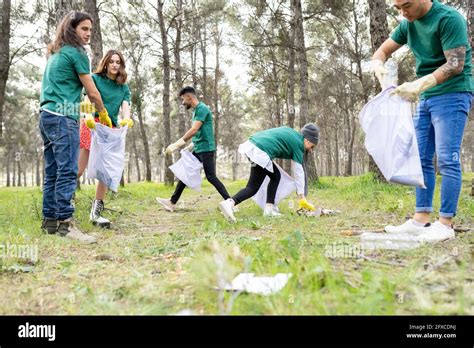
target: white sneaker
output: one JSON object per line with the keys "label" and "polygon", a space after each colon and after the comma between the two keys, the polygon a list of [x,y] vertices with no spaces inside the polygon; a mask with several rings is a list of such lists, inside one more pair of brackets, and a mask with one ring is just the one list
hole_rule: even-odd
{"label": "white sneaker", "polygon": [[279,213],[278,207],[272,204],[266,204],[265,208],[264,209],[263,216],[268,217],[278,217],[283,215]]}
{"label": "white sneaker", "polygon": [[172,212],[175,210],[175,206],[169,199],[159,198],[161,197],[156,197],[156,199],[157,203],[161,204],[165,209],[166,210]]}
{"label": "white sneaker", "polygon": [[425,232],[417,236],[417,239],[422,242],[433,243],[455,238],[455,234],[453,228],[450,227],[443,224],[436,220],[429,228],[427,228]]}
{"label": "white sneaker", "polygon": [[409,219],[404,223],[400,225],[397,226],[389,225],[384,228],[385,232],[390,233],[405,233],[417,235],[425,232],[429,226],[429,224],[425,224],[427,225],[421,227],[414,224],[414,220],[413,219]]}
{"label": "white sneaker", "polygon": [[235,223],[236,221],[236,219],[233,213],[233,210],[235,205],[233,200],[229,198],[228,200],[222,201],[219,203],[219,207],[221,211],[227,219]]}

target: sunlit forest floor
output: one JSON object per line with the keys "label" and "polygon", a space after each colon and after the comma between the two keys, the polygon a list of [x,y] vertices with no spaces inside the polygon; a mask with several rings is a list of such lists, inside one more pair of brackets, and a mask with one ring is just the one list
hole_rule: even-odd
{"label": "sunlit forest floor", "polygon": [[[380,231],[387,223],[401,223],[413,210],[415,199],[413,187],[374,183],[368,175],[343,178],[324,177],[310,191],[309,199],[320,207],[340,210],[341,214],[319,218],[300,216],[294,212],[295,196],[279,203],[284,216],[280,218],[264,218],[259,207],[251,200],[243,203],[236,215],[238,224],[228,224],[217,208],[221,196],[205,181],[202,193],[185,189],[178,211],[171,213],[164,211],[155,202],[155,196],[169,197],[173,189],[162,184],[144,183],[126,185],[117,195],[108,194],[104,216],[112,219],[113,225],[108,231],[93,226],[87,221],[95,187],[85,185],[76,195],[76,221],[82,230],[98,238],[98,244],[84,245],[61,237],[45,235],[41,231],[41,191],[37,188],[0,188],[0,244],[4,248],[0,260],[0,314],[172,314],[181,313],[202,314],[325,314],[474,314],[474,198],[469,195],[474,174],[465,174],[456,225],[465,229],[453,240],[404,251],[382,250],[360,252],[360,230]],[[280,292],[269,296],[243,293],[237,295],[217,290],[217,286],[245,271],[261,275],[293,273],[288,283]],[[12,245],[26,245],[39,251],[37,260],[12,256]],[[225,182],[231,195],[245,185],[244,181]],[[436,193],[435,210],[439,209],[439,185]]]}

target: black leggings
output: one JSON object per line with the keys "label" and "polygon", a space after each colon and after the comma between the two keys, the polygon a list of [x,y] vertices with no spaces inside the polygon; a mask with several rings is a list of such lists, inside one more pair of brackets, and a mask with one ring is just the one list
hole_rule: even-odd
{"label": "black leggings", "polygon": [[273,162],[273,173],[265,169],[254,163],[252,163],[250,175],[248,182],[246,187],[242,189],[233,197],[232,197],[236,205],[250,198],[256,194],[260,188],[266,176],[269,176],[270,180],[267,190],[267,198],[266,203],[275,204],[275,199],[276,193],[281,177],[280,171]]}
{"label": "black leggings", "polygon": [[[199,159],[199,161],[203,163],[203,168],[207,179],[217,190],[221,196],[225,199],[231,198],[227,191],[225,187],[220,180],[216,177],[216,166],[214,157],[216,152],[207,152],[197,153],[193,152],[194,156]],[[176,204],[180,197],[186,185],[179,180],[175,190],[170,200],[174,204]]]}

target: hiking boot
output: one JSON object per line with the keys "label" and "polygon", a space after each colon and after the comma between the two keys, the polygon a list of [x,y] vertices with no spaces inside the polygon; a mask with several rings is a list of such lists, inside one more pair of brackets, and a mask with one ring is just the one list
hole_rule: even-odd
{"label": "hiking boot", "polygon": [[67,220],[58,221],[59,226],[58,227],[58,233],[60,236],[75,240],[76,240],[85,244],[97,243],[96,242],[96,238],[93,237],[85,234],[80,231],[80,230],[73,226],[72,221],[72,219],[65,219]]}
{"label": "hiking boot", "polygon": [[226,200],[219,203],[219,207],[221,211],[227,219],[234,223],[236,223],[236,219],[233,213],[233,211],[235,204],[233,200],[229,198],[229,199]]}
{"label": "hiking boot", "polygon": [[159,198],[161,197],[156,197],[156,199],[157,203],[161,204],[167,211],[173,212],[175,209],[175,204],[173,204],[169,199]]}
{"label": "hiking boot", "polygon": [[58,220],[54,219],[43,218],[41,228],[45,233],[50,234],[54,234],[57,232],[58,228]]}
{"label": "hiking boot", "polygon": [[93,224],[103,228],[110,228],[110,221],[107,219],[101,216],[101,214],[104,209],[104,204],[102,200],[96,200],[98,199],[94,200],[93,199],[90,215],[90,220]]}
{"label": "hiking boot", "polygon": [[430,226],[430,223],[428,223],[423,226],[418,226],[416,225],[414,220],[413,219],[409,219],[404,223],[400,225],[396,226],[389,225],[384,228],[385,232],[390,233],[406,233],[414,235],[417,235],[426,232],[428,227]]}

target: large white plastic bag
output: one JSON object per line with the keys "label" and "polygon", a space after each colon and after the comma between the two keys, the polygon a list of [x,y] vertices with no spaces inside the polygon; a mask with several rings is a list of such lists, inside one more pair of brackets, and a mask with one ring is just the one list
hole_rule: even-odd
{"label": "large white plastic bag", "polygon": [[395,89],[395,85],[391,85],[384,90],[365,105],[359,115],[360,124],[366,135],[365,142],[365,146],[384,176],[388,181],[401,184],[421,187],[425,187],[424,182],[415,130],[411,112],[411,106],[409,102],[396,95],[392,96],[389,94]]}
{"label": "large white plastic bag", "polygon": [[200,192],[201,190],[201,184],[202,180],[201,175],[201,169],[203,168],[203,164],[190,152],[187,150],[180,150],[181,158],[175,163],[168,167],[174,174],[177,178],[190,188]]}
{"label": "large white plastic bag", "polygon": [[[278,203],[289,195],[296,190],[296,184],[294,179],[287,173],[277,164],[275,162],[276,168],[280,171],[281,177],[277,190],[275,198],[275,205],[278,205]],[[265,207],[267,196],[267,190],[270,179],[267,175],[260,188],[256,194],[252,198],[263,210]]]}
{"label": "large white plastic bag", "polygon": [[106,185],[112,191],[117,192],[118,187],[121,179],[124,167],[125,151],[125,140],[128,127],[116,128],[111,128],[96,122],[95,129],[90,130],[92,134],[88,166],[88,178],[97,179]]}

